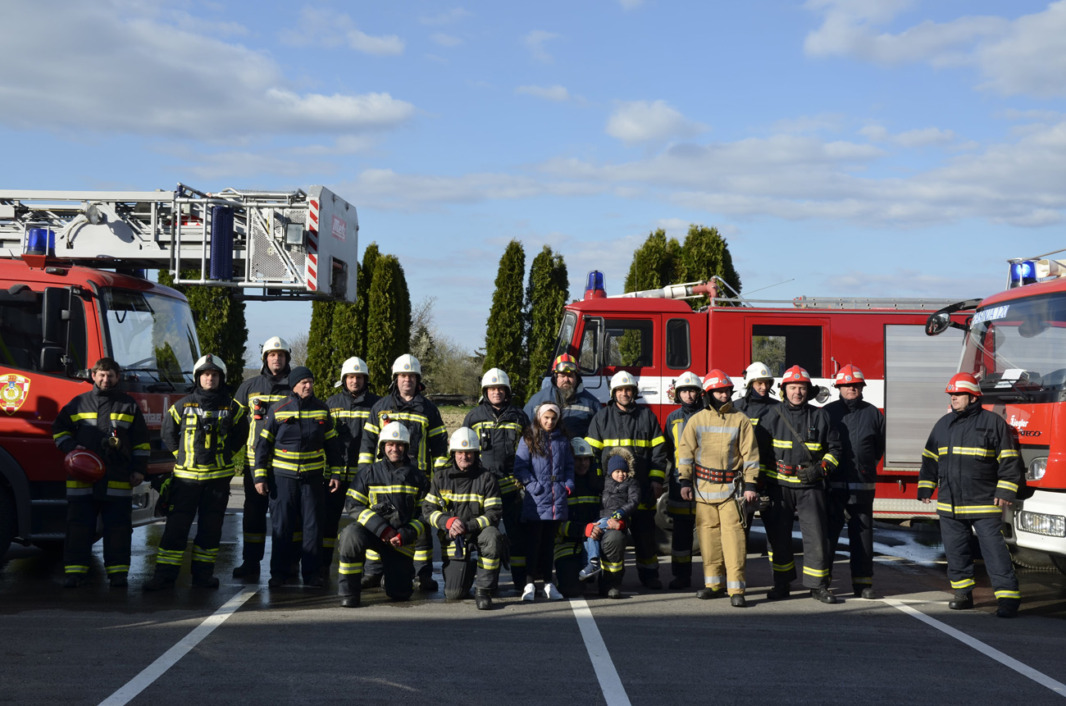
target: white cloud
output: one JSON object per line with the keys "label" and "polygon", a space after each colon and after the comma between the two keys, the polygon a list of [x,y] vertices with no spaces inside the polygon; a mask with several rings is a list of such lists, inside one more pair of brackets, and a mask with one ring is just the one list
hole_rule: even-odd
{"label": "white cloud", "polygon": [[678,111],[662,100],[652,101],[634,101],[621,104],[609,118],[606,128],[607,134],[628,144],[661,141],[676,138],[690,137],[706,130],[706,126],[688,120]]}
{"label": "white cloud", "polygon": [[459,7],[434,15],[425,15],[419,16],[418,20],[421,24],[433,26],[451,24],[471,16],[471,13],[465,9]]}
{"label": "white cloud", "polygon": [[324,9],[305,7],[301,11],[298,27],[281,33],[282,41],[291,46],[320,46],[332,48],[344,46],[363,53],[382,56],[402,55],[406,45],[397,35],[372,36],[362,31],[347,14],[340,14]]}
{"label": "white cloud", "polygon": [[548,52],[544,45],[550,41],[558,39],[561,35],[541,30],[533,30],[526,35],[523,39],[523,43],[530,51],[534,59],[543,63],[551,63],[553,59],[552,55]]}
{"label": "white cloud", "polygon": [[859,133],[874,142],[889,142],[904,147],[913,148],[934,145],[947,145],[955,142],[956,136],[954,131],[931,127],[910,130],[895,134],[891,134],[884,126],[877,124],[868,124],[859,130]]}
{"label": "white cloud", "polygon": [[443,33],[438,32],[431,35],[431,40],[442,47],[450,48],[461,45],[463,41],[461,38]]}
{"label": "white cloud", "polygon": [[894,22],[913,4],[907,0],[808,0],[806,8],[823,15],[823,23],[805,38],[805,51],[811,56],[847,56],[886,65],[923,62],[935,67],[973,67],[981,74],[979,87],[1005,95],[1023,94],[1044,98],[1066,96],[1066,83],[1060,79],[1066,71],[1066,44],[1060,40],[1066,31],[1066,0],[1053,1],[1043,11],[1012,19],[988,16],[965,16],[944,22],[924,21],[896,32],[883,31],[884,26]]}
{"label": "white cloud", "polygon": [[[191,137],[209,141],[285,133],[308,134],[354,134],[391,128],[411,118],[415,107],[384,92],[358,95],[304,92],[284,77],[278,65],[265,54],[135,13],[142,5],[118,1],[110,3],[78,3],[64,10],[65,22],[50,23],[51,10],[39,3],[8,4],[5,9],[6,40],[0,44],[0,65],[20,67],[6,74],[0,85],[0,124],[19,129],[42,129]],[[37,28],[49,26],[50,51],[40,53]],[[102,77],[121,77],[122,88],[102,81]]]}
{"label": "white cloud", "polygon": [[547,86],[543,86],[525,85],[515,89],[515,93],[529,95],[551,101],[558,102],[564,102],[570,99],[571,97],[567,89],[561,85]]}

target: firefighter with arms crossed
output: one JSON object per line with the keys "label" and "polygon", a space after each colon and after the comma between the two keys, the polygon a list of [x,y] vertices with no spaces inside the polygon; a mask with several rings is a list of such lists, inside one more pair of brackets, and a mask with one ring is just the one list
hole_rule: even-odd
{"label": "firefighter with arms crossed", "polygon": [[[436,469],[429,492],[423,502],[423,515],[430,526],[437,529],[442,549],[442,566],[445,599],[455,600],[467,597],[472,586],[475,591],[475,602],[477,610],[489,610],[492,606],[491,594],[497,587],[504,540],[498,529],[503,503],[496,477],[480,465],[478,434],[468,427],[462,427],[451,435],[449,445],[451,464]],[[469,570],[475,548],[477,553],[476,576]]]}
{"label": "firefighter with arms crossed", "polygon": [[335,386],[343,388],[327,400],[327,405],[344,454],[343,458],[344,464],[330,479],[322,531],[323,535],[321,562],[323,574],[328,575],[336,544],[340,519],[344,509],[347,489],[356,473],[361,446],[363,429],[370,415],[371,408],[381,398],[369,391],[369,373],[367,364],[360,357],[351,357],[342,364],[340,380]]}
{"label": "firefighter with arms crossed", "polygon": [[407,601],[413,593],[414,557],[416,542],[427,530],[420,518],[420,504],[428,489],[426,477],[412,462],[408,454],[410,446],[410,431],[399,422],[389,422],[377,435],[383,458],[359,470],[347,491],[348,501],[346,508],[353,521],[341,531],[338,546],[339,554],[338,587],[342,607],[355,608],[361,605],[361,578],[367,550],[373,548],[381,557],[385,592],[392,600]]}
{"label": "firefighter with arms crossed", "polygon": [[65,588],[79,587],[86,581],[98,519],[102,521],[105,569],[111,588],[127,587],[131,550],[132,517],[132,488],[142,483],[150,454],[149,435],[143,415],[135,400],[119,390],[121,367],[112,358],[100,358],[91,369],[93,389],[75,397],[61,409],[53,424],[53,439],[60,451],[66,454],[65,465],[69,475],[66,482],[68,510],[64,552]]}
{"label": "firefighter with arms crossed", "polygon": [[166,523],[157,553],[154,576],[143,586],[147,591],[173,588],[180,571],[192,522],[198,522],[191,563],[192,586],[217,589],[220,581],[213,574],[237,458],[244,448],[249,426],[247,410],[234,399],[225,383],[227,369],[223,361],[214,355],[208,354],[201,357],[193,368],[195,391],[171,406],[164,416],[161,434],[165,446],[175,455],[176,461],[172,477],[168,481]]}
{"label": "firefighter with arms crossed", "polygon": [[824,407],[839,434],[842,450],[839,465],[829,479],[829,519],[830,557],[834,557],[842,529],[847,526],[849,540],[851,577],[854,596],[870,599],[876,597],[872,586],[873,566],[873,512],[877,467],[885,451],[885,418],[879,409],[863,399],[864,377],[861,369],[849,364],[838,370],[833,385],[839,390],[840,398]]}
{"label": "firefighter with arms crossed", "polygon": [[671,559],[672,579],[668,587],[673,590],[689,588],[691,584],[693,532],[695,524],[695,504],[682,498],[678,475],[677,454],[684,429],[689,419],[704,408],[704,401],[699,377],[690,371],[685,371],[674,383],[674,401],[682,405],[669,414],[664,425],[668,459],[670,463],[667,513],[673,519],[671,542]]}
{"label": "firefighter with arms crossed", "polygon": [[771,600],[787,598],[790,594],[790,583],[796,576],[792,542],[794,516],[798,517],[803,541],[803,586],[810,589],[812,598],[828,605],[841,602],[829,589],[831,560],[827,530],[827,495],[824,479],[837,467],[840,451],[839,437],[824,409],[816,408],[807,401],[813,387],[808,371],[797,365],[785,371],[782,381],[783,403],[773,407],[761,421],[772,438],[772,449],[766,472],[770,506],[764,519],[770,545],[774,584],[766,596]]}
{"label": "firefighter with arms crossed", "polygon": [[233,569],[233,578],[255,582],[259,579],[261,562],[264,557],[269,499],[256,491],[253,472],[255,464],[255,445],[262,430],[269,407],[276,402],[286,398],[289,392],[290,348],[285,339],[275,336],[265,342],[261,350],[262,367],[259,375],[244,381],[238,386],[234,399],[246,408],[251,417],[243,478],[244,495],[242,525],[243,534],[242,563]]}
{"label": "firefighter with arms crossed", "polygon": [[303,584],[320,589],[325,583],[319,567],[326,484],[324,479],[327,474],[337,475],[343,462],[342,449],[325,404],[314,396],[312,372],[300,365],[289,374],[290,393],[287,398],[272,405],[268,412],[256,447],[255,486],[259,495],[270,497],[272,547],[270,588],[282,587],[289,575],[294,545],[291,538],[302,530],[300,560]]}
{"label": "firefighter with arms crossed", "polygon": [[[678,471],[681,497],[696,504],[695,524],[700,537],[700,548],[703,560],[704,586],[696,594],[701,600],[729,595],[732,607],[746,607],[746,542],[744,530],[745,505],[756,500],[755,484],[758,473],[758,451],[753,428],[745,414],[734,410],[731,400],[734,385],[724,372],[714,369],[704,377],[703,388],[707,396],[708,408],[697,413],[688,420],[678,448]],[[738,489],[744,502],[739,502]]]}
{"label": "firefighter with arms crossed", "polygon": [[[369,419],[364,427],[359,463],[361,469],[374,462],[381,429],[388,423],[395,421],[406,427],[409,433],[408,455],[425,477],[430,479],[435,465],[447,463],[447,432],[437,407],[422,394],[424,387],[421,381],[421,368],[419,360],[410,354],[403,354],[395,360],[392,367],[393,380],[387,393],[372,407]],[[423,532],[414,553],[418,589],[425,593],[437,591],[439,587],[432,577],[432,536]],[[362,583],[364,588],[380,586],[381,573],[372,547]]]}
{"label": "firefighter with arms crossed", "polygon": [[[630,527],[636,558],[638,574],[641,584],[649,589],[662,589],[662,584],[658,574],[658,561],[655,534],[655,508],[658,497],[662,494],[667,460],[666,442],[656,417],[648,406],[636,404],[637,381],[629,372],[621,371],[611,377],[610,386],[611,401],[597,413],[590,424],[586,441],[601,454],[601,467],[605,468],[610,451],[617,447],[625,447],[633,454],[635,477],[641,489],[641,501],[633,515]],[[621,579],[621,574],[614,578]]]}
{"label": "firefighter with arms crossed", "polygon": [[997,617],[1016,618],[1021,600],[1018,583],[1002,533],[1002,511],[1013,503],[1024,480],[1024,472],[1018,448],[1010,429],[1003,418],[980,405],[981,389],[975,377],[968,373],[958,373],[950,379],[946,391],[950,396],[951,411],[935,424],[924,449],[919,477],[918,499],[925,503],[931,503],[933,492],[937,492],[936,505],[947,562],[947,573],[954,595],[948,606],[955,611],[973,608],[974,566],[971,545],[972,534],[976,536],[997,601]]}

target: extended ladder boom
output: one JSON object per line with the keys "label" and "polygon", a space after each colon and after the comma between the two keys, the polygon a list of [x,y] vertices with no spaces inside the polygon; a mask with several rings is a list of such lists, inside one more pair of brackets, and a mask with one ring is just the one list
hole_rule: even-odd
{"label": "extended ladder boom", "polygon": [[358,248],[358,222],[356,208],[322,186],[288,192],[224,190],[210,195],[180,184],[175,191],[84,191],[0,190],[0,257],[101,267],[169,269],[178,284],[210,284],[243,288],[247,299],[322,298],[355,301]]}

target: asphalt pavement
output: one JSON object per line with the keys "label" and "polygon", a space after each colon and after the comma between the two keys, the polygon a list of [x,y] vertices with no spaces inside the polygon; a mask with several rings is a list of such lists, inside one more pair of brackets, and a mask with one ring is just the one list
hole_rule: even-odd
{"label": "asphalt pavement", "polygon": [[[381,591],[365,591],[361,609],[341,609],[336,594],[336,566],[326,591],[292,586],[271,590],[262,582],[249,587],[230,578],[231,567],[240,562],[240,493],[235,482],[216,573],[223,582],[218,591],[190,587],[186,568],[173,592],[142,593],[163,525],[137,529],[129,590],[107,589],[98,544],[87,587],[63,589],[61,561],[55,552],[16,550],[0,580],[0,703],[244,703],[583,704],[765,703],[786,704],[1058,702],[1066,693],[1066,577],[1048,570],[1020,570],[1024,602],[1019,619],[995,618],[995,602],[983,572],[979,572],[975,611],[949,612],[947,585],[935,527],[902,528],[880,524],[877,529],[876,600],[851,599],[846,548],[836,557],[834,587],[844,603],[830,607],[812,600],[798,586],[788,601],[766,601],[771,574],[758,521],[748,550],[748,609],[731,608],[727,600],[697,601],[693,591],[647,591],[639,587],[630,554],[622,601],[600,598],[592,588],[584,599],[522,603],[507,582],[494,610],[478,612],[470,601],[445,602],[441,593],[392,604]],[[670,579],[668,557],[659,564],[664,582]]]}

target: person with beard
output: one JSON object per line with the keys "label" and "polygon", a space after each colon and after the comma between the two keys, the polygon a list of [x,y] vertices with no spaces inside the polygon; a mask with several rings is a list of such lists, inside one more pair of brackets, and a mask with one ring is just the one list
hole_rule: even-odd
{"label": "person with beard", "polygon": [[[767,464],[772,455],[772,437],[760,422],[770,409],[781,403],[771,395],[774,378],[769,367],[760,361],[755,361],[748,366],[744,374],[745,387],[743,396],[733,402],[734,408],[747,416],[754,429],[759,452],[760,472],[757,482],[757,492],[765,492],[764,481],[768,472]],[[751,525],[758,502],[746,505],[748,515],[745,527],[745,538],[749,535]]]}
{"label": "person with beard", "polygon": [[761,421],[773,439],[766,472],[770,505],[764,518],[770,546],[774,585],[767,595],[768,600],[784,599],[790,595],[790,583],[796,576],[792,539],[794,520],[798,516],[803,545],[803,586],[810,589],[811,597],[827,605],[841,602],[829,588],[831,560],[827,530],[827,497],[825,478],[834,472],[841,454],[839,436],[826,411],[808,403],[812,385],[809,373],[796,364],[785,371],[782,380],[783,403],[772,408]]}
{"label": "person with beard", "polygon": [[466,415],[462,426],[472,429],[479,437],[480,464],[495,477],[502,495],[502,518],[509,546],[511,575],[515,588],[519,590],[526,584],[526,560],[524,554],[524,539],[521,534],[521,496],[513,471],[515,454],[524,430],[529,424],[529,418],[520,408],[512,404],[509,376],[500,368],[492,368],[482,376],[482,398],[479,404]]}
{"label": "person with beard", "polygon": [[729,595],[732,607],[746,607],[746,542],[743,527],[743,509],[737,499],[738,487],[746,504],[754,502],[757,497],[755,486],[759,463],[754,431],[747,417],[734,409],[732,402],[733,384],[725,373],[716,369],[709,372],[702,381],[708,407],[690,418],[678,447],[678,470],[681,498],[696,503],[695,524],[699,533],[705,585],[697,593],[697,597],[704,600]]}
{"label": "person with beard", "polygon": [[947,573],[954,595],[948,606],[952,610],[973,609],[974,567],[972,540],[975,535],[997,602],[997,617],[1016,618],[1021,600],[1018,582],[1002,532],[1002,512],[1017,500],[1018,490],[1024,486],[1025,470],[1014,434],[1002,416],[983,408],[980,403],[981,387],[973,374],[961,372],[951,378],[945,390],[950,396],[951,411],[936,422],[923,449],[917,498],[924,503],[931,503],[933,493],[937,492],[936,507],[947,563]]}
{"label": "person with beard", "polygon": [[682,406],[668,414],[664,427],[668,460],[670,464],[667,511],[672,520],[671,547],[671,572],[673,577],[668,586],[672,591],[691,587],[693,535],[695,524],[695,504],[681,498],[678,472],[677,453],[687,420],[704,408],[704,401],[699,377],[690,371],[686,371],[674,382],[674,401]]}
{"label": "person with beard", "polygon": [[[601,454],[601,467],[605,468],[612,449],[619,447],[628,448],[634,455],[634,473],[641,490],[641,501],[633,514],[630,529],[633,541],[639,579],[642,585],[653,590],[661,589],[655,533],[655,510],[657,500],[662,493],[667,461],[666,442],[656,417],[648,406],[636,404],[637,381],[629,372],[621,371],[610,378],[610,403],[598,411],[590,424],[586,441]],[[603,542],[604,555],[603,574],[600,588],[606,594],[612,586],[620,585],[625,566],[614,566],[606,560],[610,554],[609,541],[606,537]]]}
{"label": "person with beard", "polygon": [[[499,487],[493,474],[481,466],[478,434],[468,427],[462,427],[451,435],[449,443],[450,465],[436,469],[430,489],[423,502],[423,516],[428,524],[437,529],[442,551],[442,572],[444,579],[444,592],[446,600],[457,600],[468,597],[471,586],[475,591],[475,605],[478,611],[492,609],[491,593],[497,588],[504,540],[498,529],[503,504]],[[470,570],[475,548],[477,553],[476,576]]]}
{"label": "person with beard", "polygon": [[600,401],[583,387],[577,361],[570,354],[562,354],[554,360],[551,383],[539,391],[529,400],[524,409],[526,416],[531,419],[536,408],[545,403],[552,403],[559,407],[562,413],[561,427],[573,438],[586,436],[592,418],[601,407]]}
{"label": "person with beard", "polygon": [[53,438],[58,449],[66,455],[83,448],[98,455],[104,467],[104,476],[93,483],[72,477],[67,479],[67,524],[64,548],[65,587],[76,588],[86,582],[98,520],[102,522],[105,570],[112,588],[127,587],[131,550],[132,516],[132,489],[144,479],[150,452],[149,432],[140,408],[132,397],[118,390],[121,368],[114,359],[105,357],[98,360],[91,370],[93,389],[75,397],[61,409],[53,424]]}
{"label": "person with beard", "polygon": [[170,407],[164,416],[161,435],[165,447],[175,454],[176,461],[167,499],[166,523],[157,553],[154,575],[142,588],[147,591],[173,588],[180,571],[192,522],[197,520],[197,533],[194,540],[191,567],[192,586],[217,589],[220,581],[213,574],[221,538],[222,528],[237,457],[245,444],[249,425],[247,410],[232,397],[225,381],[227,370],[223,361],[210,353],[201,357],[193,367],[194,391]]}
{"label": "person with beard", "polygon": [[425,476],[413,463],[409,455],[410,435],[408,428],[399,422],[389,422],[376,434],[383,457],[358,471],[347,492],[348,502],[346,507],[353,521],[341,531],[338,544],[339,557],[338,588],[342,607],[355,608],[361,605],[361,579],[367,551],[372,548],[381,556],[385,593],[394,601],[407,601],[413,593],[414,557],[416,542],[427,530],[420,517],[420,503],[427,493],[428,483]]}
{"label": "person with beard", "polygon": [[313,373],[307,367],[297,366],[289,374],[290,394],[269,408],[255,450],[255,489],[259,494],[270,498],[272,550],[268,587],[279,588],[284,585],[290,574],[294,544],[291,537],[301,531],[300,565],[304,585],[320,589],[325,583],[319,571],[319,559],[322,540],[321,521],[324,512],[325,478],[327,473],[338,474],[343,463],[343,454],[336,430],[332,427],[327,406],[313,395]]}
{"label": "person with beard", "polygon": [[824,407],[840,436],[842,452],[837,469],[828,480],[829,488],[828,527],[831,558],[835,556],[841,532],[846,524],[848,530],[851,577],[854,597],[873,599],[873,512],[877,467],[885,452],[886,436],[885,417],[879,409],[863,399],[864,377],[860,369],[850,364],[842,367],[835,376],[834,385],[839,391],[840,398]]}
{"label": "person with beard", "polygon": [[233,578],[251,582],[258,581],[260,574],[260,564],[264,556],[267,527],[268,498],[256,492],[253,472],[255,461],[255,446],[263,427],[269,406],[287,397],[289,391],[288,376],[291,371],[290,348],[284,339],[274,335],[263,344],[261,354],[262,366],[260,374],[241,383],[233,398],[246,408],[251,416],[243,476],[244,493],[242,523],[243,536],[242,563],[233,569]]}
{"label": "person with beard", "polygon": [[344,465],[338,468],[338,472],[330,477],[322,527],[323,539],[321,554],[321,568],[324,577],[328,576],[337,540],[340,519],[344,509],[347,489],[356,473],[364,426],[369,418],[371,408],[381,398],[369,391],[369,372],[367,364],[360,357],[351,357],[342,364],[340,379],[334,386],[344,388],[332,396],[326,402],[333,423],[344,452]]}
{"label": "person with beard", "polygon": [[[406,427],[409,433],[408,456],[428,480],[437,464],[447,464],[447,432],[437,407],[422,394],[421,369],[419,360],[410,354],[403,354],[395,360],[392,367],[393,380],[386,395],[373,406],[368,420],[364,427],[359,461],[360,471],[374,462],[377,453],[379,432],[386,424],[395,421]],[[432,577],[432,536],[423,532],[415,549],[414,559],[417,573],[417,589],[424,593],[436,592],[440,586]],[[381,585],[382,573],[371,546],[362,581],[363,589]]]}

